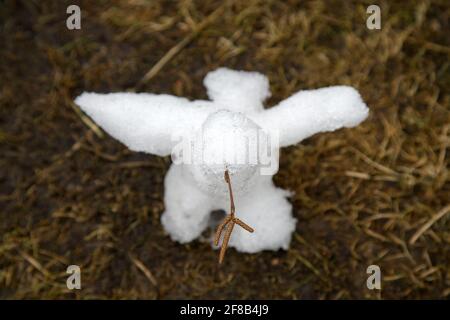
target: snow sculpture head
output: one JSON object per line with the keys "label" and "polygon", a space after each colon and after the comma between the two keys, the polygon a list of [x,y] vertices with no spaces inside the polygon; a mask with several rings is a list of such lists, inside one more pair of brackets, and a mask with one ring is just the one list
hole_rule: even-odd
{"label": "snow sculpture head", "polygon": [[[254,235],[238,228],[234,232],[229,244],[240,251],[249,252],[284,249],[288,248],[296,220],[292,216],[290,203],[286,199],[289,193],[274,186],[271,177],[275,172],[265,173],[261,170],[266,166],[278,167],[278,148],[297,143],[318,132],[331,131],[344,127],[355,127],[367,117],[368,109],[355,89],[347,86],[338,86],[298,92],[272,108],[264,109],[263,102],[270,95],[268,79],[260,73],[237,71],[221,68],[208,74],[204,81],[210,101],[197,100],[193,101],[174,96],[143,93],[118,93],[106,94],[84,93],[74,101],[107,132],[133,150],[164,156],[174,154],[174,161],[165,179],[165,211],[161,219],[162,224],[173,240],[185,243],[197,238],[209,224],[209,212],[218,209],[228,210],[227,187],[223,179],[225,168],[229,171],[235,192],[236,210],[245,221],[255,229]],[[179,142],[187,137],[188,144]]]}
{"label": "snow sculpture head", "polygon": [[233,177],[233,187],[236,193],[244,194],[251,190],[256,182],[259,170],[263,167],[270,152],[270,142],[266,133],[253,121],[241,113],[231,112],[227,110],[220,110],[210,114],[195,137],[193,143],[193,154],[183,152],[182,157],[183,163],[192,164],[187,166],[199,188],[208,193],[223,197],[228,197],[228,189],[223,176],[226,169]]}

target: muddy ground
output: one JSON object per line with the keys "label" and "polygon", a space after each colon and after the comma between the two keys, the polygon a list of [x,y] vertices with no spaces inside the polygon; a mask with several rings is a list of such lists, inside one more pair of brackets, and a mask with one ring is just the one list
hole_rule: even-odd
{"label": "muddy ground", "polygon": [[[366,8],[372,1],[227,1],[215,16],[207,18],[223,1],[28,1],[0,1],[0,209],[0,297],[42,299],[136,298],[143,299],[205,298],[228,299],[258,298],[295,299],[393,299],[448,298],[450,294],[450,198],[449,163],[450,109],[449,104],[450,6],[448,1],[381,1],[382,30],[368,30]],[[295,192],[290,199],[298,224],[289,251],[242,254],[230,248],[223,266],[218,267],[217,254],[206,241],[211,231],[205,232],[203,239],[184,245],[172,242],[161,226],[160,216],[163,211],[163,181],[171,159],[131,152],[111,137],[93,127],[71,101],[83,91],[109,92],[126,91],[165,93],[193,98],[207,98],[201,82],[206,73],[220,66],[261,72],[269,76],[272,93],[267,108],[299,90],[339,84],[356,86],[370,108],[370,116],[360,127],[316,135],[293,147],[283,149],[276,185]],[[66,267],[74,263],[82,267],[82,290],[69,291],[66,286]],[[75,2],[82,8],[81,30],[66,29],[66,7]],[[366,268],[373,263],[380,266],[382,273],[382,290],[368,290]],[[144,77],[173,46],[180,50],[150,77]]]}

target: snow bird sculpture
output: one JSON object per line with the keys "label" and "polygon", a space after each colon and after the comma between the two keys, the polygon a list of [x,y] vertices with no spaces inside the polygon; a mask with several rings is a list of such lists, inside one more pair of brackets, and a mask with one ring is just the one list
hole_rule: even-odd
{"label": "snow bird sculpture", "polygon": [[[225,227],[225,233],[220,258],[221,262],[227,245],[233,247],[242,252],[254,253],[263,250],[288,249],[292,233],[295,229],[296,220],[292,215],[292,205],[286,200],[290,193],[277,187],[272,183],[272,176],[277,172],[279,148],[295,144],[316,133],[357,126],[368,116],[368,109],[356,90],[348,86],[337,86],[298,92],[272,108],[264,109],[263,103],[270,95],[268,79],[260,73],[239,71],[221,68],[207,74],[204,81],[210,101],[200,100],[190,101],[184,98],[164,94],[134,93],[112,93],[108,94],[84,93],[75,99],[76,104],[108,133],[134,151],[163,156],[172,155],[173,162],[165,178],[165,211],[161,218],[162,224],[172,239],[181,243],[189,242],[198,237],[211,223],[210,213],[215,210],[226,210],[231,199],[231,212],[219,226],[213,243],[218,246],[221,233]],[[235,229],[231,238],[234,224],[241,226]],[[231,194],[231,179],[235,193]],[[239,214],[239,220],[235,215],[235,209]]]}

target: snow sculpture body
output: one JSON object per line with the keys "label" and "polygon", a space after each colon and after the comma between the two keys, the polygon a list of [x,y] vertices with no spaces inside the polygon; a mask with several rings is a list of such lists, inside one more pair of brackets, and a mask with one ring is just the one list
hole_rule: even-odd
{"label": "snow sculpture body", "polygon": [[[224,181],[224,170],[228,170],[232,180],[237,216],[256,230],[252,234],[241,228],[235,228],[229,244],[240,251],[253,253],[264,250],[288,249],[292,233],[295,229],[296,220],[292,215],[292,206],[287,200],[288,192],[274,186],[272,176],[278,167],[278,148],[295,144],[316,133],[335,130],[342,127],[355,127],[367,117],[368,109],[355,89],[347,86],[338,86],[298,92],[272,108],[264,110],[263,101],[270,96],[268,79],[264,75],[254,72],[235,71],[221,68],[207,74],[204,81],[210,101],[190,101],[184,98],[167,95],[124,93],[98,94],[85,92],[74,100],[90,117],[112,136],[133,150],[163,156],[173,154],[174,163],[170,168],[165,179],[165,211],[161,218],[162,224],[173,240],[185,243],[197,238],[208,225],[210,212],[218,209],[229,210],[228,186]],[[261,150],[266,150],[271,157],[273,172],[262,174],[262,168],[268,163],[263,163],[259,154],[256,161],[243,163],[229,159],[250,159]],[[180,141],[176,137],[190,137],[191,148],[180,148]],[[258,136],[247,134],[258,131]]]}

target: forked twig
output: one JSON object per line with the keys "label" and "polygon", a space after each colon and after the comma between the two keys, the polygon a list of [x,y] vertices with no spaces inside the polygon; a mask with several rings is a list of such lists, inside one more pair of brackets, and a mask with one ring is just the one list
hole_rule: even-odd
{"label": "forked twig", "polygon": [[235,208],[233,195],[232,191],[231,182],[228,170],[226,170],[224,176],[225,180],[228,185],[229,192],[230,196],[230,214],[222,221],[218,227],[215,235],[214,244],[218,246],[221,235],[225,227],[225,232],[220,252],[219,257],[219,264],[222,264],[228,245],[235,223],[247,231],[253,234],[254,229],[249,226],[245,223],[236,217],[235,216]]}
{"label": "forked twig", "polygon": [[229,214],[219,225],[216,232],[214,242],[215,246],[218,246],[219,244],[220,237],[222,232],[224,228],[228,223],[231,219],[231,217]]}
{"label": "forked twig", "polygon": [[237,218],[235,218],[235,222],[244,229],[251,233],[254,231],[253,228],[252,228],[239,219]]}
{"label": "forked twig", "polygon": [[235,224],[234,221],[230,221],[232,222],[227,225],[227,230],[226,230],[221,248],[219,256],[219,263],[222,263],[223,260],[226,252],[229,240],[230,240],[231,234],[233,230]]}

